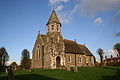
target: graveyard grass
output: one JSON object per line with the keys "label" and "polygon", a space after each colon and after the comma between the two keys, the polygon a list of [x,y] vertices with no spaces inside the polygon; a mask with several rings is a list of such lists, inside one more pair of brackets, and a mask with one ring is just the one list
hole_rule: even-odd
{"label": "graveyard grass", "polygon": [[[96,67],[92,68],[78,68],[78,72],[74,72],[72,69],[70,72],[68,72],[65,70],[57,70],[41,69],[35,69],[31,71],[33,72],[29,72],[28,70],[22,70],[14,71],[15,76],[15,80],[120,80],[120,67],[103,67],[97,68],[99,67]],[[0,73],[0,80],[8,80],[7,74],[4,72],[2,73]]]}

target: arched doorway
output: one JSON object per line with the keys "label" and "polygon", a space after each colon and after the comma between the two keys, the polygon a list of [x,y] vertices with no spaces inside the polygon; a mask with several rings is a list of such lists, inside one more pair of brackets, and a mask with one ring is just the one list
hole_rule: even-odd
{"label": "arched doorway", "polygon": [[60,56],[56,57],[56,68],[60,68],[60,57],[58,57]]}

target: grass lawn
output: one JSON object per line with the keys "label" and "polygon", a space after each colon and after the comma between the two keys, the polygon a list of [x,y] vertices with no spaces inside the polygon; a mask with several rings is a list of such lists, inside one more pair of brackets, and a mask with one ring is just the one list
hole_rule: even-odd
{"label": "grass lawn", "polygon": [[[56,70],[40,69],[35,69],[31,72],[30,72],[27,70],[22,70],[14,71],[15,76],[15,80],[120,80],[120,67],[105,67],[99,68],[95,67],[97,68],[81,68],[77,69],[80,71],[78,72],[74,72],[72,71],[68,72],[64,70]],[[8,80],[7,74],[4,72],[5,73],[0,73],[0,80]]]}

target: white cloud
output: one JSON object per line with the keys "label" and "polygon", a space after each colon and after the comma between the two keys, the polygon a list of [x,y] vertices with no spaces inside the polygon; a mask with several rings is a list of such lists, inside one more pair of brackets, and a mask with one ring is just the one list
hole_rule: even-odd
{"label": "white cloud", "polygon": [[7,66],[8,66],[13,62],[11,61],[6,61],[5,64]]}
{"label": "white cloud", "polygon": [[64,7],[65,6],[61,5],[59,6],[55,9],[57,12],[62,11],[62,10]]}
{"label": "white cloud", "polygon": [[96,18],[94,21],[94,23],[98,25],[102,23],[103,22],[102,18]]}
{"label": "white cloud", "polygon": [[71,22],[71,18],[67,12],[63,14],[63,13],[58,14],[59,18],[61,23],[65,24],[66,23],[70,23]]}
{"label": "white cloud", "polygon": [[116,14],[114,20],[116,21],[114,22],[119,22],[120,20],[120,10],[116,12],[118,13]]}
{"label": "white cloud", "polygon": [[62,2],[66,3],[70,1],[71,0],[49,0],[49,2],[51,5],[55,5],[57,3]]}
{"label": "white cloud", "polygon": [[112,54],[113,57],[117,57],[117,54],[120,54],[114,49],[110,49],[112,50],[103,51],[106,53],[104,55],[108,57],[106,58],[110,58]]}
{"label": "white cloud", "polygon": [[[6,60],[5,65],[8,66],[13,62],[15,61],[7,61]],[[18,64],[16,65],[20,65],[20,62],[19,61],[15,62]]]}
{"label": "white cloud", "polygon": [[81,15],[90,16],[94,16],[98,13],[106,11],[112,11],[113,10],[117,12],[119,9],[120,11],[120,0],[79,0],[79,3],[76,4],[73,11],[76,12],[76,11],[80,12]]}
{"label": "white cloud", "polygon": [[[74,9],[70,11],[72,12],[68,13],[71,14],[71,15],[76,12],[79,12],[80,15],[87,16],[96,16],[96,15],[101,13],[104,12],[112,11],[117,12],[113,15],[114,17],[115,22],[119,22],[118,21],[120,22],[120,0],[75,0],[73,5],[71,6],[74,6]],[[55,5],[55,10],[60,13],[61,12],[64,14],[62,11],[63,11],[63,8],[65,8],[65,5],[66,4],[69,2],[73,0],[49,0],[49,4],[52,6]],[[99,19],[99,21],[98,24],[100,21]],[[66,3],[64,4],[62,3]]]}
{"label": "white cloud", "polygon": [[[49,3],[52,7],[54,5],[56,13],[57,12],[59,13],[57,14],[59,18],[61,23],[64,24],[72,22],[71,21],[71,17],[69,13],[67,11],[69,10],[67,10],[63,12],[63,10],[65,6],[65,5],[66,4],[70,1],[71,0],[49,0]],[[64,5],[63,3],[65,3]]]}

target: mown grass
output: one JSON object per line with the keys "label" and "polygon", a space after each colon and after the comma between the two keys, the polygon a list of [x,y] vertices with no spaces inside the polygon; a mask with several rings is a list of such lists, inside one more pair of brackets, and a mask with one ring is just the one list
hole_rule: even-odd
{"label": "mown grass", "polygon": [[[15,77],[16,80],[120,80],[120,67],[104,67],[100,68],[94,67],[96,68],[79,68],[78,71],[80,72],[74,72],[72,71],[68,72],[64,70],[57,70],[41,69],[35,69],[31,72],[30,72],[27,70],[22,70],[14,71]],[[4,73],[0,73],[0,80],[8,80],[7,75],[5,72]]]}

